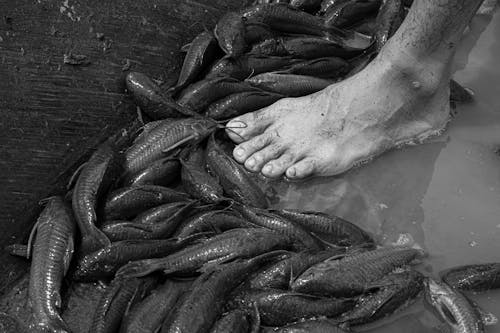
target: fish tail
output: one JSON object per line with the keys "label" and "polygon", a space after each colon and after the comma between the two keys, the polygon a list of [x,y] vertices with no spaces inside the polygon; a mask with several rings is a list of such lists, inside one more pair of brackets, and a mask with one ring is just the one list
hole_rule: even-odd
{"label": "fish tail", "polygon": [[94,227],[82,237],[81,248],[81,252],[85,254],[91,253],[110,245],[111,243],[109,239],[102,231],[95,227]]}
{"label": "fish tail", "polygon": [[128,263],[120,268],[116,273],[116,277],[121,279],[125,279],[137,277],[142,277],[154,272],[161,270],[165,268],[162,261],[151,259],[146,259],[144,260],[140,260]]}

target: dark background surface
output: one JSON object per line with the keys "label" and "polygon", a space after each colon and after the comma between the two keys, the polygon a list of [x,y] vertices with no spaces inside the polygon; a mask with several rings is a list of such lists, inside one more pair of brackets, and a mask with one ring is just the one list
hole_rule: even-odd
{"label": "dark background surface", "polygon": [[[182,61],[181,47],[205,28],[213,28],[218,18],[224,13],[242,6],[245,1],[201,0],[147,0],[143,1],[79,0],[0,0],[0,243],[1,249],[0,294],[27,269],[27,261],[9,256],[2,248],[8,244],[25,241],[40,209],[37,201],[54,193],[64,193],[64,187],[74,170],[82,163],[97,144],[135,118],[136,107],[125,93],[123,80],[127,69],[146,73],[156,80],[167,83],[175,79]],[[91,63],[86,66],[74,66],[63,63],[64,54],[84,54]]]}

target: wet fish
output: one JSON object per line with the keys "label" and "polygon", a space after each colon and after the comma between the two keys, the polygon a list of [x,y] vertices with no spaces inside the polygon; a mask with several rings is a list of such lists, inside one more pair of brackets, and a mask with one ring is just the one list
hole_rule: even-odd
{"label": "wet fish", "polygon": [[267,211],[238,204],[234,204],[233,207],[237,211],[246,219],[255,224],[281,233],[289,237],[295,241],[294,248],[301,250],[309,249],[310,250],[318,250],[322,248],[318,240],[315,238],[307,231],[299,225],[281,216],[267,212]]}
{"label": "wet fish", "polygon": [[210,136],[207,146],[207,154],[206,159],[210,169],[218,178],[226,194],[230,197],[246,205],[262,208],[265,208],[269,205],[266,197],[262,190],[242,166],[236,162],[233,158],[226,153],[222,147],[216,140],[214,136]]}
{"label": "wet fish", "polygon": [[[370,39],[365,37],[355,37],[348,39],[334,38],[336,39],[329,39],[311,36],[307,36],[303,37],[290,37],[282,38],[282,46],[287,54],[296,58],[309,59],[314,59],[324,57],[339,57],[347,59],[359,55],[367,49],[372,43]],[[278,49],[281,54],[282,51]]]}
{"label": "wet fish", "polygon": [[127,240],[112,243],[107,247],[85,256],[78,261],[73,277],[77,281],[95,281],[113,277],[117,270],[122,266],[131,261],[149,258],[153,258],[164,257],[175,251],[176,251],[193,242],[196,237],[191,237],[187,239],[143,240]]}
{"label": "wet fish", "polygon": [[146,210],[162,204],[189,200],[189,196],[187,194],[165,187],[153,185],[141,185],[143,186],[130,187],[126,187],[116,190],[109,194],[104,206],[106,220],[125,219],[136,216],[138,214]]}
{"label": "wet fish", "polygon": [[220,126],[210,118],[192,117],[190,118],[171,120],[164,120],[150,125],[146,123],[144,131],[141,135],[125,153],[125,171],[132,174],[137,173],[148,167],[154,162],[164,157],[166,153],[171,151],[175,148],[185,145],[198,143]]}
{"label": "wet fish", "polygon": [[194,109],[198,112],[204,111],[210,104],[219,99],[234,93],[257,90],[246,82],[242,82],[236,79],[228,77],[216,77],[198,81],[184,89],[180,94],[178,101],[180,105],[186,105]]}
{"label": "wet fish", "polygon": [[379,289],[373,293],[361,296],[357,302],[356,307],[351,311],[344,314],[337,320],[349,326],[360,325],[375,321],[389,315],[406,304],[417,296],[423,289],[423,284],[424,276],[419,272],[412,270],[392,273],[378,281]]}
{"label": "wet fish", "polygon": [[221,314],[225,300],[233,289],[244,280],[251,271],[265,262],[271,260],[276,255],[273,253],[268,253],[257,257],[247,260],[230,263],[222,265],[200,276],[195,282],[190,293],[187,294],[182,300],[172,317],[164,323],[161,332],[166,333],[195,333],[208,332],[216,320]]}
{"label": "wet fish", "polygon": [[141,213],[134,218],[131,222],[139,224],[149,225],[161,223],[175,214],[175,213],[189,205],[189,208],[193,206],[194,202],[183,201],[179,202],[176,202],[164,204],[147,210]]}
{"label": "wet fish", "polygon": [[195,113],[184,106],[180,106],[168,93],[162,91],[162,89],[148,77],[144,74],[136,72],[131,72],[127,74],[125,81],[127,89],[132,95],[135,101],[142,111],[146,113],[150,118],[155,120],[169,118],[176,118],[195,115]]}
{"label": "wet fish", "polygon": [[354,299],[329,298],[322,298],[299,293],[281,290],[268,289],[266,290],[246,290],[230,299],[227,305],[228,309],[241,308],[251,309],[254,305],[258,309],[262,324],[269,326],[281,326],[298,321],[302,319],[309,319],[322,316],[335,317],[353,308],[356,302]]}
{"label": "wet fish", "polygon": [[118,271],[117,276],[131,277],[142,276],[149,274],[155,271],[162,271],[166,274],[176,273],[174,272],[185,273],[194,272],[207,263],[212,262],[216,262],[227,261],[239,258],[246,258],[270,251],[280,249],[287,249],[291,244],[291,240],[287,237],[267,229],[247,228],[240,229],[232,229],[208,239],[207,241],[194,245],[185,248],[164,258],[151,259],[132,262],[124,266]]}
{"label": "wet fish", "polygon": [[255,76],[247,80],[245,80],[258,88],[267,91],[284,95],[290,97],[298,97],[308,95],[319,91],[334,83],[333,81],[309,76],[290,74],[268,73],[264,73]]}
{"label": "wet fish", "polygon": [[220,51],[217,40],[212,32],[208,31],[203,31],[193,39],[187,52],[181,69],[176,87],[176,89],[181,89],[195,81],[198,77],[208,66],[210,64],[218,58],[218,54]]}
{"label": "wet fish", "polygon": [[98,301],[88,333],[111,333],[116,332],[119,328],[124,315],[131,305],[139,301],[145,297],[147,292],[153,288],[156,284],[157,279],[154,277],[146,277],[148,278],[118,279],[114,279],[105,290]]}
{"label": "wet fish", "polygon": [[249,52],[249,54],[262,57],[265,56],[289,56],[290,54],[284,45],[284,37],[280,36],[272,38],[268,38],[258,43],[254,44]]}
{"label": "wet fish", "polygon": [[70,208],[64,203],[61,197],[53,197],[48,199],[46,206],[40,215],[35,225],[36,235],[33,246],[28,292],[34,326],[38,331],[49,332],[70,332],[68,327],[61,317],[58,310],[61,306],[61,296],[60,292],[62,281],[69,267],[74,249],[74,239],[76,227]]}
{"label": "wet fish", "polygon": [[311,13],[313,13],[319,10],[321,5],[322,0],[291,0],[290,2],[290,6]]}
{"label": "wet fish", "polygon": [[500,263],[486,263],[484,264],[479,264],[460,266],[451,268],[441,273],[441,277],[444,282],[453,288],[461,290],[482,291],[493,289],[500,288]]}
{"label": "wet fish", "polygon": [[3,249],[11,255],[16,256],[22,257],[28,259],[29,259],[29,254],[28,247],[27,245],[14,243],[7,246]]}
{"label": "wet fish", "polygon": [[209,174],[205,167],[206,163],[204,158],[205,152],[200,146],[191,150],[186,158],[181,159],[182,167],[181,177],[183,186],[185,191],[192,196],[201,200],[207,203],[216,203],[224,200],[223,189],[218,180]]}
{"label": "wet fish", "polygon": [[351,69],[351,65],[346,61],[341,58],[335,57],[324,57],[326,58],[321,58],[305,61],[291,65],[288,69],[281,70],[277,72],[281,73],[301,75],[312,76],[322,78],[337,79],[347,74]]}
{"label": "wet fish", "polygon": [[246,311],[238,310],[233,310],[222,316],[214,325],[210,331],[210,333],[245,333],[249,332],[250,326],[248,315]]}
{"label": "wet fish", "polygon": [[113,221],[108,221],[100,228],[112,242],[115,242],[127,240],[141,240],[152,239],[151,233],[147,226],[144,226],[140,224],[128,221],[116,220],[111,220]]}
{"label": "wet fish", "polygon": [[123,184],[125,186],[154,185],[166,186],[169,185],[177,180],[180,174],[181,167],[178,159],[170,157],[166,157],[150,163],[146,168],[136,173],[127,175],[124,177]]}
{"label": "wet fish", "polygon": [[183,221],[174,234],[173,237],[183,238],[196,233],[208,231],[222,232],[230,229],[241,228],[248,228],[256,226],[230,211],[224,211],[215,211],[201,212]]}
{"label": "wet fish", "polygon": [[226,54],[229,57],[235,58],[243,54],[247,47],[245,37],[246,31],[245,22],[241,14],[234,12],[228,12],[218,22],[214,30],[214,33],[220,47]]}
{"label": "wet fish", "polygon": [[380,51],[390,37],[397,31],[399,27],[402,23],[404,19],[404,6],[402,0],[382,0],[382,4],[378,13],[376,20],[375,39],[375,43],[377,51]]}
{"label": "wet fish", "polygon": [[210,105],[205,114],[207,116],[217,120],[229,119],[246,113],[255,111],[268,106],[269,106],[285,96],[278,94],[261,91],[252,91],[250,92],[237,93],[228,96]]}
{"label": "wet fish", "polygon": [[160,330],[162,323],[168,315],[174,309],[177,302],[184,292],[188,290],[191,285],[191,281],[182,281],[168,280],[162,285],[153,291],[141,302],[135,305],[126,315],[122,322],[120,332],[125,333],[156,333]]}
{"label": "wet fish", "polygon": [[465,333],[484,332],[484,326],[478,311],[468,299],[458,291],[455,290],[445,284],[439,283],[428,277],[424,282],[425,288],[425,298],[434,308],[440,316],[449,326],[453,333]]}
{"label": "wet fish", "polygon": [[363,34],[369,36],[374,36],[376,32],[377,28],[377,24],[376,17],[369,17],[365,19],[358,22],[353,26],[352,25],[351,29],[361,34]]}
{"label": "wet fish", "polygon": [[357,295],[371,289],[373,284],[378,280],[390,272],[397,268],[408,264],[415,259],[422,255],[421,251],[416,249],[401,247],[389,247],[355,254],[338,259],[330,259],[312,266],[299,276],[290,284],[293,291],[315,294],[324,296],[328,295],[340,297]]}
{"label": "wet fish", "polygon": [[381,0],[350,0],[330,7],[324,14],[325,26],[332,27],[344,28],[354,24],[355,22],[363,19],[367,16],[375,12],[380,8]]}
{"label": "wet fish", "polygon": [[318,14],[323,14],[329,10],[332,6],[336,6],[349,1],[351,0],[323,0],[320,7]]}
{"label": "wet fish", "polygon": [[278,36],[279,32],[273,30],[268,26],[264,24],[251,24],[246,26],[246,30],[245,39],[248,45],[260,42],[270,38],[274,38]]}
{"label": "wet fish", "polygon": [[327,241],[332,242],[340,246],[351,246],[365,244],[369,245],[375,243],[372,237],[365,231],[354,224],[339,217],[325,214],[325,213],[308,211],[304,212],[297,210],[279,209],[281,210],[272,210],[272,212],[284,217],[319,235],[324,236]]}
{"label": "wet fish", "polygon": [[121,158],[117,151],[117,147],[109,140],[99,146],[82,168],[73,190],[72,199],[72,207],[80,232],[82,240],[79,251],[84,254],[89,253],[104,247],[110,244],[109,240],[96,226],[98,219],[96,211],[98,201],[108,189],[119,177],[121,166]]}
{"label": "wet fish", "polygon": [[329,319],[311,319],[291,324],[281,327],[264,327],[261,331],[261,333],[270,333],[274,332],[279,333],[337,333],[346,333],[350,331],[339,328],[337,323],[333,320]]}

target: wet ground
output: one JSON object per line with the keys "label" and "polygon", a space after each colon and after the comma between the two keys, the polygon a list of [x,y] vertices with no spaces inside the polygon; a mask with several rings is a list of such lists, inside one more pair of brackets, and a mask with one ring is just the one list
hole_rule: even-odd
{"label": "wet ground", "polygon": [[[447,131],[443,135],[429,140],[424,144],[390,152],[366,165],[339,177],[314,179],[301,183],[278,183],[272,184],[280,199],[276,206],[324,211],[338,215],[355,222],[373,232],[381,242],[390,243],[401,237],[410,237],[428,251],[429,256],[420,268],[430,275],[437,276],[439,271],[455,265],[500,261],[500,69],[497,62],[500,56],[500,32],[500,13],[498,12],[478,40],[475,36],[485,27],[486,19],[478,20],[470,36],[462,46],[462,52],[457,61],[458,71],[455,77],[462,84],[474,90],[477,99],[472,105],[458,105]],[[366,329],[367,332],[439,332],[444,330],[442,325],[419,299],[405,310]],[[84,331],[99,293],[99,288],[94,285],[84,285],[68,290],[72,296],[65,305],[66,311],[64,317],[76,333]],[[0,303],[0,311],[17,316],[21,322],[27,322],[28,316],[26,300],[27,280],[23,279]],[[484,309],[500,317],[500,290],[470,296]],[[23,332],[16,322],[10,322],[0,314],[0,332]],[[500,325],[486,328],[489,333],[500,332]],[[466,53],[473,45],[473,49],[467,58]]]}

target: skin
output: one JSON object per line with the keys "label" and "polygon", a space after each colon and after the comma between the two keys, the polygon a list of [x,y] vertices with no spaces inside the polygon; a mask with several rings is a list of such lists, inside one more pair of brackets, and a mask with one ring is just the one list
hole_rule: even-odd
{"label": "skin", "polygon": [[378,56],[363,70],[346,80],[334,84],[315,94],[297,98],[285,98],[268,107],[233,119],[228,125],[232,131],[227,134],[238,144],[233,151],[234,158],[250,171],[259,172],[268,177],[285,176],[292,179],[304,178],[312,175],[325,176],[338,174],[389,149],[404,144],[415,142],[439,133],[445,126],[449,118],[449,82],[451,75],[451,61],[464,30],[483,0],[419,0],[414,3],[406,19],[396,33],[382,49]]}

